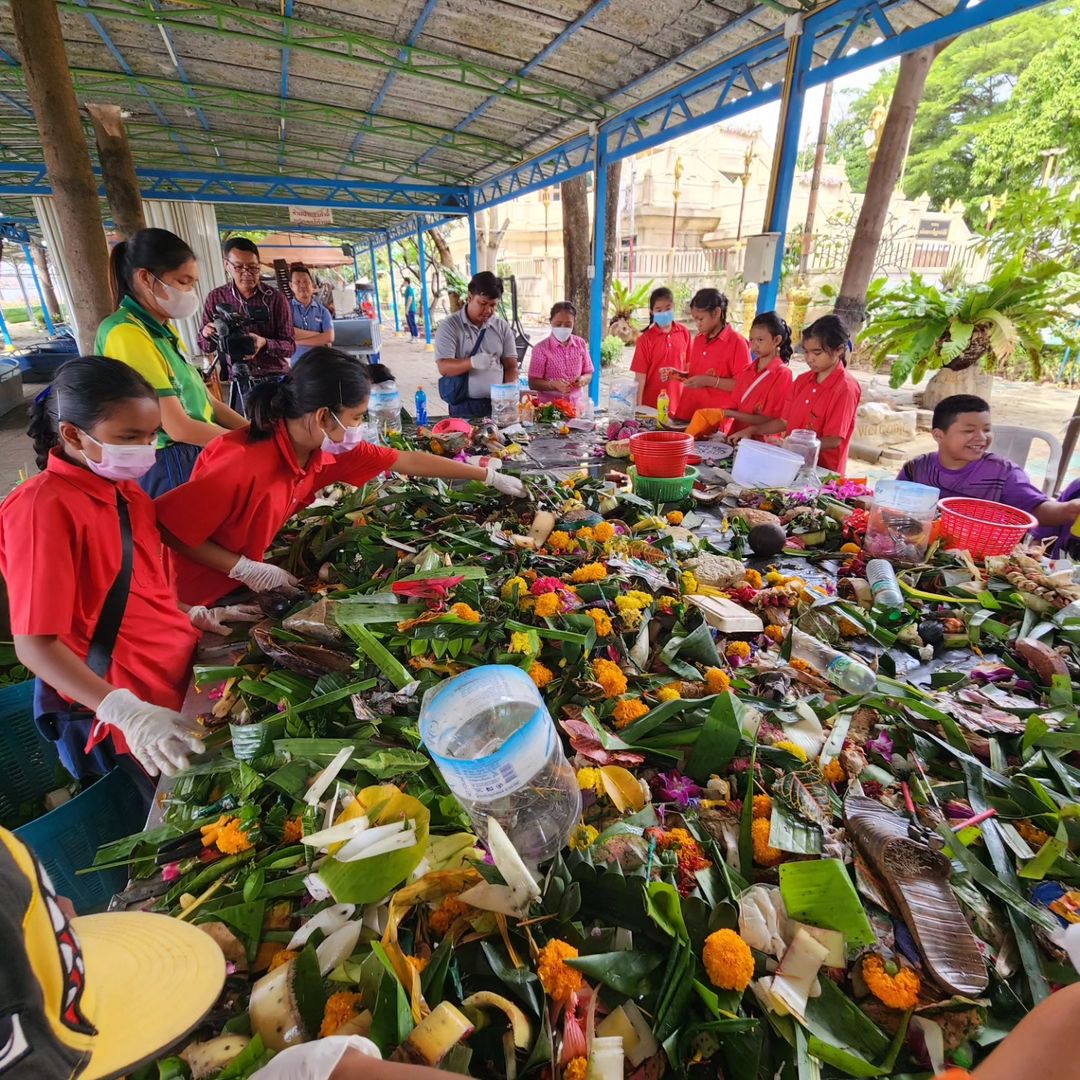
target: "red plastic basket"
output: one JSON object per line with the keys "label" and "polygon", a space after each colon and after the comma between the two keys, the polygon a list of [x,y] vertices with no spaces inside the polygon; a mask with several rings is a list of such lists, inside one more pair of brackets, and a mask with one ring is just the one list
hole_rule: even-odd
{"label": "red plastic basket", "polygon": [[974,558],[1008,554],[1038,522],[1031,514],[1013,507],[991,501],[961,497],[950,497],[939,500],[938,504],[941,514],[938,531],[944,548],[967,549]]}
{"label": "red plastic basket", "polygon": [[666,478],[679,478],[684,476],[688,458],[694,443],[693,437],[683,433],[670,431],[640,432],[630,438],[630,449],[638,474],[643,477]]}

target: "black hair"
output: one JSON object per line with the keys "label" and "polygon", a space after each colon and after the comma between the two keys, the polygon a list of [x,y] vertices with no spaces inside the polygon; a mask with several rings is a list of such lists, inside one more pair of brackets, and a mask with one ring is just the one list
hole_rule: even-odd
{"label": "black hair", "polygon": [[299,273],[303,274],[307,274],[314,285],[314,276],[310,268],[305,264],[301,262],[296,262],[289,265],[289,276]]}
{"label": "black hair", "polygon": [[117,243],[110,254],[110,283],[114,306],[118,307],[126,296],[134,296],[132,281],[136,270],[146,270],[157,277],[165,273],[174,271],[196,256],[184,240],[168,230],[157,228],[147,228],[138,231],[126,240]]}
{"label": "black hair", "polygon": [[570,301],[561,301],[554,303],[550,311],[549,319],[554,318],[557,314],[564,313],[568,313],[576,319],[577,315],[577,307]]}
{"label": "black hair", "polygon": [[667,287],[661,286],[652,290],[649,299],[649,325],[651,326],[654,321],[654,309],[656,304],[662,300],[670,300],[674,305],[674,296],[672,290]]}
{"label": "black hair", "polygon": [[843,347],[850,349],[851,345],[849,332],[843,321],[834,312],[820,317],[803,330],[802,339],[804,346],[808,339],[813,338],[821,342],[829,351],[835,351]]}
{"label": "black hair", "polygon": [[123,362],[102,356],[92,355],[69,359],[59,367],[50,385],[37,395],[30,407],[27,434],[33,441],[38,469],[45,470],[49,451],[60,443],[59,424],[67,421],[86,433],[108,417],[119,402],[132,399],[145,398],[157,401],[157,394],[147,381],[133,368]]}
{"label": "black hair", "polygon": [[378,385],[395,379],[394,375],[387,365],[380,363],[372,363],[367,365],[367,373],[372,385]]}
{"label": "black hair", "polygon": [[940,401],[934,409],[932,419],[932,429],[947,431],[961,413],[987,413],[991,412],[989,403],[978,396],[966,394],[959,394],[950,396]]}
{"label": "black hair", "polygon": [[778,350],[778,354],[784,363],[788,363],[793,353],[793,348],[790,328],[786,321],[779,317],[775,311],[770,311],[757,314],[751,325],[751,329],[758,326],[765,328],[771,335],[782,339]]}
{"label": "black hair", "polygon": [[713,312],[720,311],[722,322],[726,325],[729,302],[727,296],[715,288],[702,288],[691,298],[690,307],[697,310]]}
{"label": "black hair", "polygon": [[503,296],[503,285],[502,280],[490,271],[483,271],[473,276],[468,285],[468,293],[474,296],[481,296],[488,299],[497,300]]}
{"label": "black hair", "polygon": [[278,382],[268,381],[256,385],[247,396],[246,407],[250,422],[249,443],[269,438],[276,424],[284,419],[298,419],[325,407],[339,413],[344,408],[354,408],[365,402],[370,395],[371,381],[366,363],[338,349],[327,346],[312,347]]}
{"label": "black hair", "polygon": [[237,250],[252,254],[258,257],[259,253],[259,249],[255,243],[246,237],[231,237],[223,243],[223,255],[227,258],[231,251]]}

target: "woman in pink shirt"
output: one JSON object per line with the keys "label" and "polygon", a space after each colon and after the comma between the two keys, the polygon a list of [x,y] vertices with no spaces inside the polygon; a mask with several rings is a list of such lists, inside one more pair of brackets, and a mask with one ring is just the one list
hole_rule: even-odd
{"label": "woman in pink shirt", "polygon": [[551,335],[533,347],[528,373],[530,390],[538,391],[541,403],[567,398],[577,405],[583,397],[583,389],[591,380],[594,369],[585,340],[573,333],[577,311],[574,304],[568,301],[554,303],[550,313]]}

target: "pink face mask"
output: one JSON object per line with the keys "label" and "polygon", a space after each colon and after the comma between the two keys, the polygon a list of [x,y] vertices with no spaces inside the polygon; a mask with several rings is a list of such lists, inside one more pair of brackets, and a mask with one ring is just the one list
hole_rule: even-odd
{"label": "pink face mask", "polygon": [[342,422],[339,417],[331,411],[330,415],[344,431],[344,438],[339,442],[332,440],[328,434],[324,434],[322,450],[336,456],[349,452],[362,442],[362,426],[349,427]]}
{"label": "pink face mask", "polygon": [[84,462],[92,472],[106,479],[114,481],[127,480],[137,480],[144,476],[155,464],[157,451],[155,444],[118,445],[101,442],[83,431],[84,436],[101,448],[102,460],[98,462],[91,459],[83,452]]}

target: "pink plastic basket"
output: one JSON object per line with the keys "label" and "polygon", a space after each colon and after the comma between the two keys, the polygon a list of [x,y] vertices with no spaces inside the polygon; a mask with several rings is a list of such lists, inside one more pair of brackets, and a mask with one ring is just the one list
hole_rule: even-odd
{"label": "pink plastic basket", "polygon": [[939,534],[943,547],[965,549],[974,557],[981,558],[988,556],[1008,554],[1038,522],[1031,514],[1013,507],[991,501],[961,497],[951,497],[939,500],[940,513]]}

